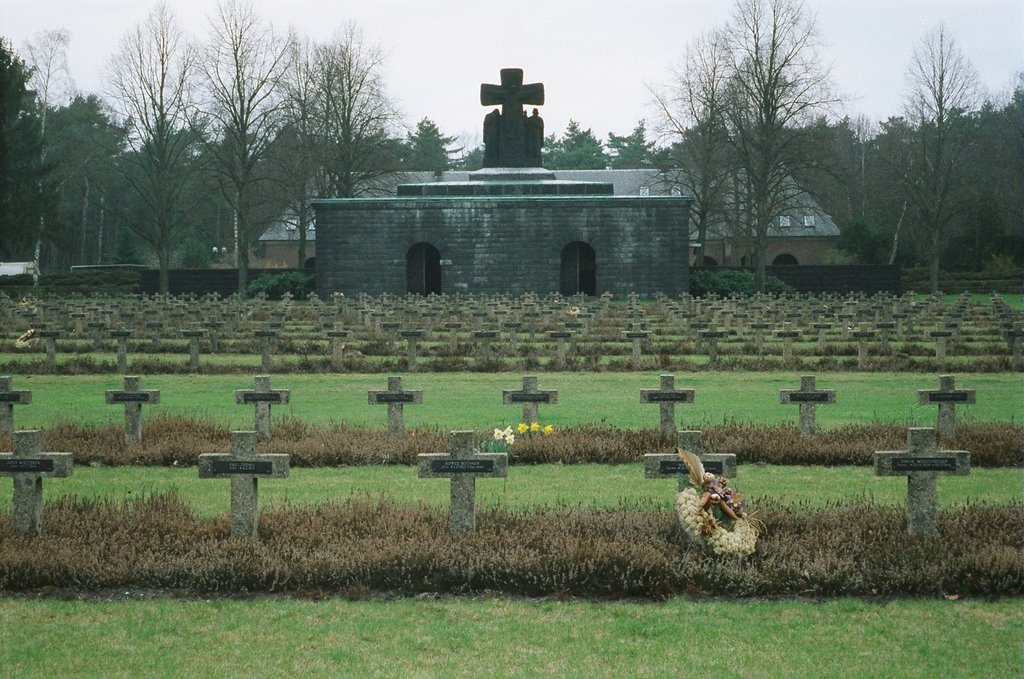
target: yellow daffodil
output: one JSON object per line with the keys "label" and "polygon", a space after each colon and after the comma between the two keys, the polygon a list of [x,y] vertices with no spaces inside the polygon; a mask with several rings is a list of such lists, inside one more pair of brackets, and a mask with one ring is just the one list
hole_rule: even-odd
{"label": "yellow daffodil", "polygon": [[521,435],[522,434],[526,433],[531,428],[525,423],[520,423],[518,426],[518,431]]}
{"label": "yellow daffodil", "polygon": [[540,431],[541,429],[540,425],[535,422],[530,425],[530,431],[534,433]]}
{"label": "yellow daffodil", "polygon": [[549,435],[553,433],[554,429],[552,425],[546,425],[543,429],[542,431],[545,436]]}

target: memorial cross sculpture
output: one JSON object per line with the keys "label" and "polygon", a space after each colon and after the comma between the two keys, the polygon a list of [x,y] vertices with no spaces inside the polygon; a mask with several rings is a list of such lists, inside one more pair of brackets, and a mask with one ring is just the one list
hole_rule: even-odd
{"label": "memorial cross sculpture", "polygon": [[483,106],[501,105],[500,114],[496,108],[485,117],[483,135],[485,147],[484,167],[541,167],[540,149],[543,141],[543,124],[535,109],[531,118],[526,117],[523,105],[544,105],[544,87],[542,83],[523,84],[523,69],[507,68],[500,71],[501,85],[481,84],[480,101]]}

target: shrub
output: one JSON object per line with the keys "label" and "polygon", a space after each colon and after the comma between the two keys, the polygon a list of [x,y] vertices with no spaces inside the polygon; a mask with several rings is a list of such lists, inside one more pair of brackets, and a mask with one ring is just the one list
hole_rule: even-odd
{"label": "shrub", "polygon": [[286,293],[290,293],[294,299],[306,299],[309,294],[315,291],[315,284],[313,274],[300,272],[289,271],[275,274],[263,274],[249,284],[247,291],[251,298],[263,292],[268,299],[281,299]]}
{"label": "shrub", "polygon": [[[755,283],[755,274],[751,271],[728,269],[703,268],[691,270],[690,281],[690,291],[692,295],[701,296],[712,294],[727,296],[732,294],[751,295],[756,292]],[[767,276],[766,281],[765,292],[776,294],[789,293],[795,291],[792,287],[773,276]]]}

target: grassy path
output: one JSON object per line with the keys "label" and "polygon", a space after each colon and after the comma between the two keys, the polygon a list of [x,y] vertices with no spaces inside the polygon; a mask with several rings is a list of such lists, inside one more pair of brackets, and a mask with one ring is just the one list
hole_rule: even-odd
{"label": "grassy path", "polygon": [[733,677],[1017,677],[1024,661],[1024,609],[1018,599],[992,602],[899,600],[877,603],[856,600],[743,602],[674,600],[663,603],[612,603],[471,599],[364,601],[283,599],[190,601],[157,598],[139,601],[0,600],[0,666],[6,676],[29,677],[88,676],[120,677],[339,676],[422,677],[679,677],[717,668],[713,673]]}
{"label": "grassy path", "polygon": [[[521,408],[501,404],[502,389],[520,389],[522,373],[433,373],[404,375],[405,388],[423,390],[423,404],[406,408],[406,426],[451,429],[471,428],[481,430],[520,422]],[[539,373],[541,388],[559,390],[559,404],[540,407],[540,420],[557,426],[604,423],[618,427],[658,427],[658,407],[638,403],[640,388],[658,388],[658,373]],[[676,374],[676,388],[695,388],[695,403],[677,408],[677,422],[693,428],[730,421],[797,424],[797,406],[779,405],[778,390],[799,387],[798,373],[713,372]],[[937,389],[938,377],[911,373],[873,373],[841,372],[818,375],[818,389],[835,389],[837,404],[818,407],[818,429],[876,421],[895,422],[911,426],[935,426],[936,407],[917,405],[917,389]],[[291,389],[291,405],[274,407],[274,414],[290,415],[315,424],[339,423],[386,427],[386,408],[368,405],[366,391],[386,388],[386,376],[359,374],[284,374],[272,376],[273,387]],[[14,376],[13,388],[33,390],[33,404],[16,408],[16,428],[44,428],[63,421],[102,423],[123,420],[122,409],[104,404],[104,389],[122,389],[122,377],[113,375],[53,376]],[[209,418],[239,428],[252,427],[252,408],[235,405],[233,390],[252,387],[252,376],[196,375],[156,375],[143,378],[143,388],[161,390],[161,404],[144,408],[144,414],[158,412]],[[1021,423],[1024,407],[1024,381],[1020,375],[985,373],[956,375],[957,387],[977,390],[977,405],[958,407],[957,417]]]}

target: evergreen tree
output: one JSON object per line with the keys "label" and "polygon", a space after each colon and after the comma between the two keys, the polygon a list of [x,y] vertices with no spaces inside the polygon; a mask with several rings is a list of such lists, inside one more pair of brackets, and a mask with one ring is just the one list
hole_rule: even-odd
{"label": "evergreen tree", "polygon": [[632,133],[626,136],[618,136],[613,133],[609,133],[607,146],[610,152],[610,164],[613,169],[628,169],[649,168],[653,166],[654,160],[654,143],[647,140],[646,135],[646,124],[644,120],[640,120]]}
{"label": "evergreen tree", "polygon": [[457,138],[443,135],[435,123],[426,117],[417,123],[416,129],[408,134],[404,143],[402,164],[404,169],[414,171],[427,171],[446,170],[452,167],[452,155],[462,150],[450,148]]}
{"label": "evergreen tree", "polygon": [[591,129],[582,130],[577,121],[571,119],[562,138],[557,138],[553,135],[545,139],[544,156],[544,166],[550,169],[603,169],[608,166],[609,160],[605,153],[601,143],[596,137]]}

